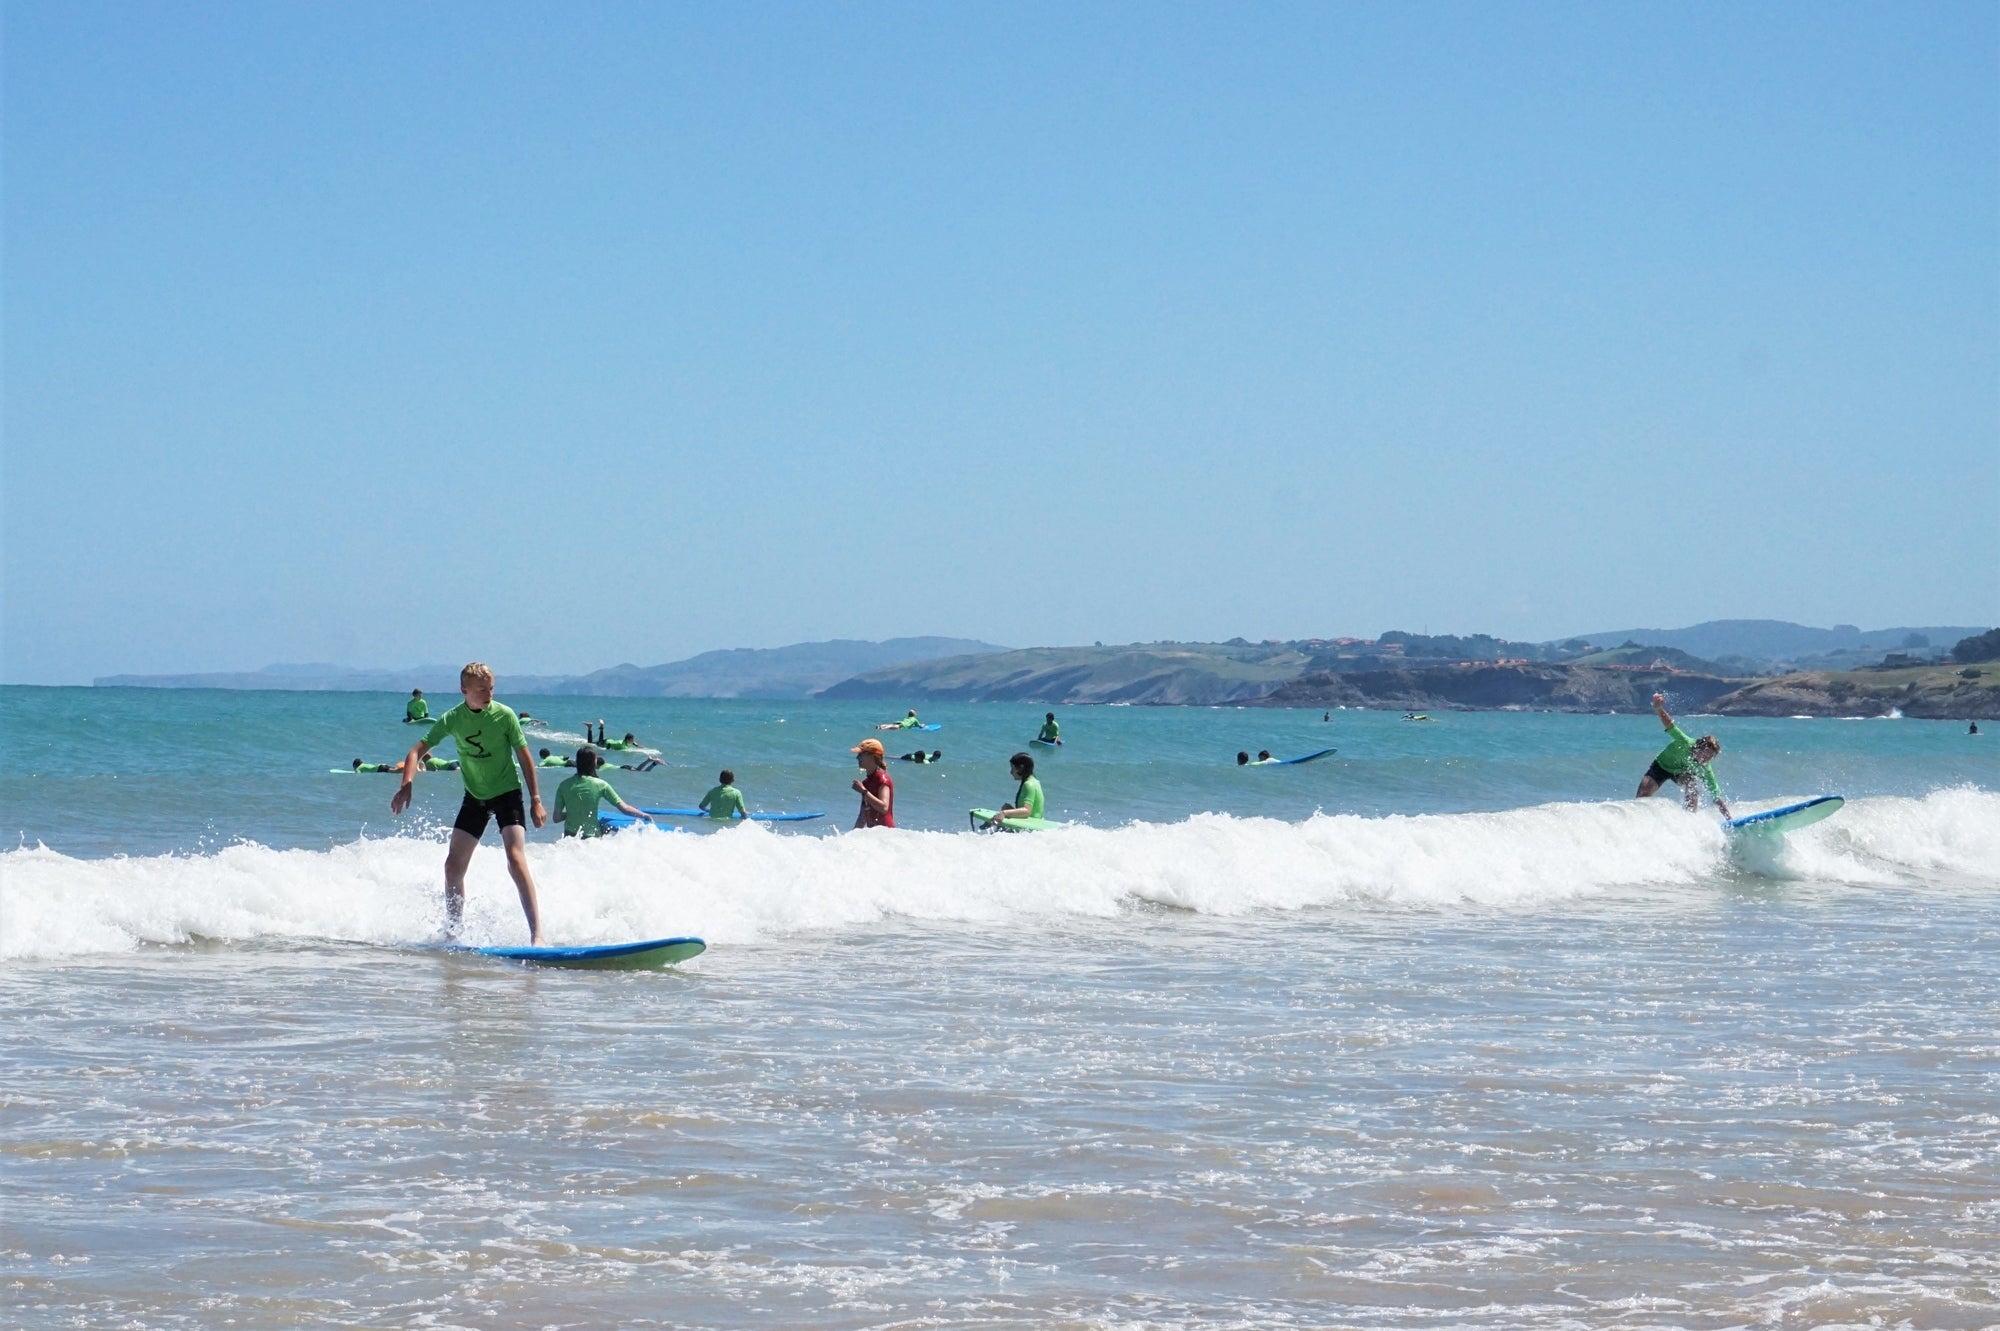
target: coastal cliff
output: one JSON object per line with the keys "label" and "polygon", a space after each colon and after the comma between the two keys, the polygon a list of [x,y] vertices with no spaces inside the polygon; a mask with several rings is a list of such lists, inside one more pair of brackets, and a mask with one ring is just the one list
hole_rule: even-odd
{"label": "coastal cliff", "polygon": [[1510,665],[1464,665],[1304,675],[1255,701],[1259,706],[1321,708],[1338,706],[1414,710],[1480,710],[1503,709],[1591,712],[1649,712],[1653,692],[1664,692],[1674,708],[1700,709],[1739,686],[1741,680],[1662,669],[1610,668],[1580,664],[1530,664]]}
{"label": "coastal cliff", "polygon": [[1812,671],[1752,682],[1715,700],[1708,710],[1728,716],[1884,716],[1896,713],[1909,718],[2000,720],[2000,662],[1975,666],[1938,665],[1831,672]]}

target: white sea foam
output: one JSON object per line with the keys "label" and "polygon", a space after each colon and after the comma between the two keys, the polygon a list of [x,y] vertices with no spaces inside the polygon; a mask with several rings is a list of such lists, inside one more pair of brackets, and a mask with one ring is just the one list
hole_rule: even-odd
{"label": "white sea foam", "polygon": [[[749,941],[899,918],[1012,924],[1109,915],[1145,902],[1217,915],[1352,904],[1445,908],[1461,903],[1524,910],[1575,897],[1697,883],[1725,869],[1727,842],[1713,819],[1688,817],[1668,802],[1547,805],[1497,813],[1387,817],[1319,816],[1298,824],[1204,813],[1181,822],[1010,836],[904,831],[808,837],[747,825],[697,837],[639,831],[595,842],[536,843],[531,850],[549,937],[573,944],[692,932],[717,941]],[[440,842],[396,837],[319,850],[276,850],[244,843],[210,854],[80,860],[37,847],[0,853],[0,958],[63,958],[206,938],[243,942],[326,939],[389,943],[422,941],[439,924]],[[1849,884],[2000,883],[2000,793],[1954,788],[1919,799],[1855,800],[1838,817],[1787,838],[1769,871]],[[489,844],[475,858],[469,881],[468,937],[519,942],[523,926],[500,854]]]}

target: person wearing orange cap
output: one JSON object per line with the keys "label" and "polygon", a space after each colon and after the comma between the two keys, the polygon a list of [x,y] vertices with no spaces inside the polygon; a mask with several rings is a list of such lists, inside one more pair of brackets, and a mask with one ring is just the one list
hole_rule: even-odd
{"label": "person wearing orange cap", "polygon": [[886,769],[885,749],[881,741],[871,738],[864,740],[852,750],[865,777],[851,782],[851,788],[861,795],[861,805],[855,828],[894,827],[894,787]]}

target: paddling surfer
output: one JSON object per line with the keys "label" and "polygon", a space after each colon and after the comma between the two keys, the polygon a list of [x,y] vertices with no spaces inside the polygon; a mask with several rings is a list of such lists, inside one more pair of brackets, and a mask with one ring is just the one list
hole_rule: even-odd
{"label": "paddling surfer", "polygon": [[1709,764],[1720,752],[1720,742],[1711,734],[1692,739],[1676,724],[1666,708],[1664,695],[1656,692],[1652,697],[1653,707],[1669,737],[1669,743],[1654,759],[1639,785],[1635,798],[1647,799],[1670,781],[1680,786],[1686,808],[1691,812],[1699,808],[1700,794],[1697,779],[1706,787],[1724,818],[1732,816]]}
{"label": "paddling surfer", "polygon": [[[462,668],[460,686],[464,701],[440,716],[404,759],[401,784],[390,802],[391,814],[401,814],[411,804],[415,774],[424,767],[432,748],[450,735],[457,749],[465,792],[453,829],[445,863],[446,934],[455,938],[462,924],[465,873],[488,822],[497,820],[510,874],[527,920],[532,946],[544,946],[535,886],[526,855],[526,823],[531,815],[535,828],[544,826],[548,817],[539,794],[535,764],[514,711],[493,699],[494,674],[485,663],[473,662]],[[524,809],[523,782],[529,807]]]}

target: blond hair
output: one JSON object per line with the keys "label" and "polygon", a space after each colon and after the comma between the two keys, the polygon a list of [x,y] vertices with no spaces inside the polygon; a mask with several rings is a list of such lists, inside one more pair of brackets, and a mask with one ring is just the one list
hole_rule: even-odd
{"label": "blond hair", "polygon": [[491,689],[494,683],[494,672],[484,662],[472,662],[463,667],[460,674],[461,689],[468,683],[478,683]]}

